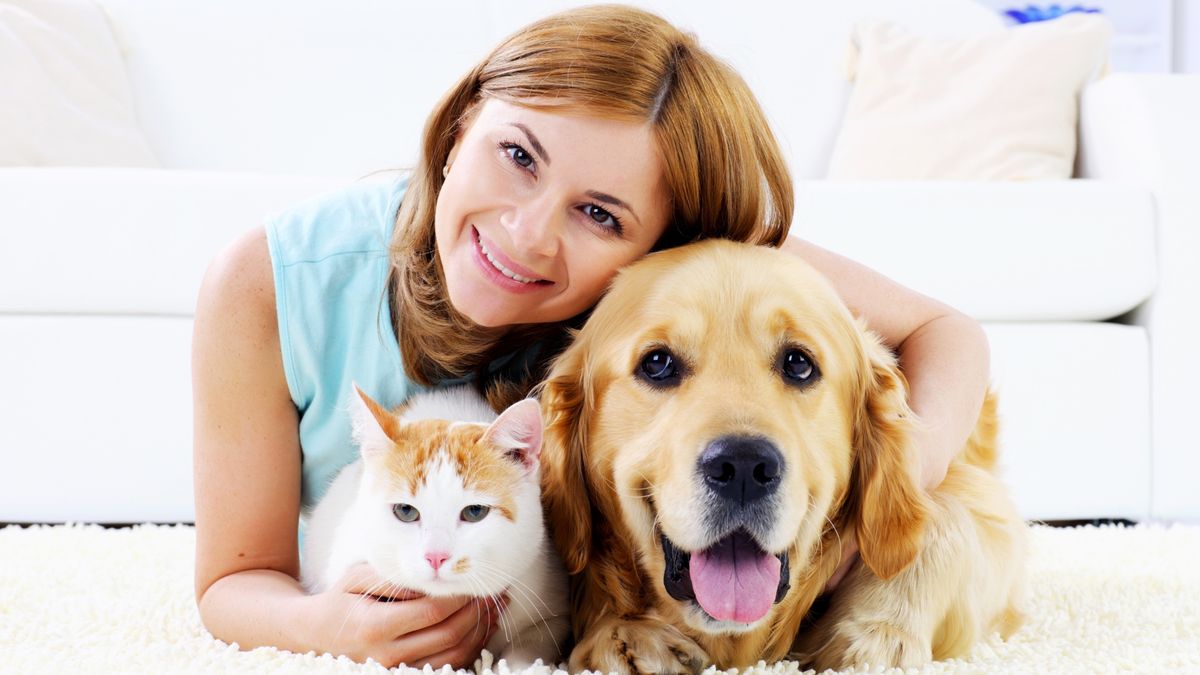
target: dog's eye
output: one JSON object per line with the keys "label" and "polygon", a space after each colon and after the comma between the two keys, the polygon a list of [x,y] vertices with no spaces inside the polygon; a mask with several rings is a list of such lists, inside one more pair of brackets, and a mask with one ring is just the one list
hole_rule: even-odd
{"label": "dog's eye", "polygon": [[669,351],[660,349],[649,353],[643,359],[640,365],[640,373],[653,384],[661,385],[674,383],[679,377],[679,370],[675,359]]}
{"label": "dog's eye", "polygon": [[781,370],[786,379],[797,384],[803,384],[812,380],[816,374],[815,366],[805,353],[797,349],[791,349],[784,352],[781,361]]}

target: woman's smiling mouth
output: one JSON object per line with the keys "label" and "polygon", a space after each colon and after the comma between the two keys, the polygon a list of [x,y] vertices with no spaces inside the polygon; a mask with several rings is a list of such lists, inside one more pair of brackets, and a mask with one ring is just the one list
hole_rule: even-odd
{"label": "woman's smiling mouth", "polygon": [[522,268],[518,271],[511,268],[520,267],[506,258],[503,254],[489,248],[483,239],[478,229],[472,226],[472,232],[475,245],[475,259],[488,277],[500,286],[509,290],[518,291],[532,290],[554,284],[550,281],[520,273],[530,271]]}

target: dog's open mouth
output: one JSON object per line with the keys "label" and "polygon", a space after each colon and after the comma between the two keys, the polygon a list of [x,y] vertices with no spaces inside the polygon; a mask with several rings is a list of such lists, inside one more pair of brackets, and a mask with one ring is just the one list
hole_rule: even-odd
{"label": "dog's open mouth", "polygon": [[659,533],[665,559],[664,585],[671,597],[681,601],[695,601],[712,619],[749,624],[759,620],[767,614],[773,604],[783,599],[789,589],[788,553],[773,555],[762,550],[747,532],[738,529],[704,550],[691,553],[679,549],[664,535]]}

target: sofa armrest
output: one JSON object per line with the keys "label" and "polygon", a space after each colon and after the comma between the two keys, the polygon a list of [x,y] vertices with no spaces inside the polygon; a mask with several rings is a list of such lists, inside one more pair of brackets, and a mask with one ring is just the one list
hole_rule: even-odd
{"label": "sofa armrest", "polygon": [[1200,491],[1195,490],[1195,477],[1200,474],[1200,444],[1194,430],[1196,382],[1200,381],[1200,360],[1195,357],[1194,343],[1200,330],[1200,224],[1200,135],[1195,122],[1200,119],[1200,76],[1116,74],[1087,88],[1081,103],[1079,171],[1082,177],[1121,180],[1147,186],[1154,196],[1157,214],[1158,285],[1153,296],[1133,317],[1147,328],[1151,342],[1154,470],[1152,475],[1153,513],[1162,518],[1200,520]]}
{"label": "sofa armrest", "polygon": [[1200,119],[1200,75],[1173,75],[1120,73],[1106,77],[1086,88],[1080,100],[1078,177],[1129,181],[1154,187],[1196,179],[1200,174],[1196,158],[1200,152],[1200,134],[1196,133],[1195,120]]}

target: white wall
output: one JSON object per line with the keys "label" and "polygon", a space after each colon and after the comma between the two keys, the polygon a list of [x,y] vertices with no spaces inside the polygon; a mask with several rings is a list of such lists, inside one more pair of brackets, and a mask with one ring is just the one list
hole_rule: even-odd
{"label": "white wall", "polygon": [[[980,3],[1001,13],[1008,9],[1022,10],[1031,5],[1044,9],[1055,4],[1067,7],[1079,4],[1089,8],[1098,8],[1113,24],[1115,32],[1111,46],[1112,70],[1122,72],[1168,72],[1185,69],[1176,67],[1181,49],[1190,40],[1179,19],[1185,12],[1191,14],[1190,44],[1195,45],[1200,38],[1200,31],[1195,26],[1200,10],[1200,0],[979,0]],[[1200,56],[1191,54],[1192,71],[1200,71],[1196,63]]]}
{"label": "white wall", "polygon": [[1175,0],[1174,15],[1174,72],[1200,73],[1200,0]]}

